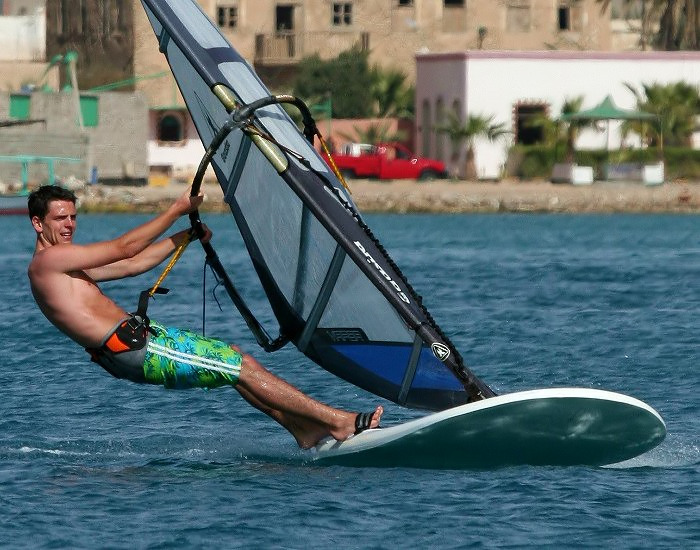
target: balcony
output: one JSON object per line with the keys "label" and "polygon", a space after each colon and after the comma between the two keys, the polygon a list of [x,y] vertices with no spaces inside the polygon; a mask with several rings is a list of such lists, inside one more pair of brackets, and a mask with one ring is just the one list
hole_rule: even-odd
{"label": "balcony", "polygon": [[332,58],[356,45],[363,51],[369,50],[369,33],[341,31],[336,32],[326,31],[302,32],[283,31],[272,34],[255,34],[255,65],[279,66],[296,64],[303,58],[317,53],[323,58]]}

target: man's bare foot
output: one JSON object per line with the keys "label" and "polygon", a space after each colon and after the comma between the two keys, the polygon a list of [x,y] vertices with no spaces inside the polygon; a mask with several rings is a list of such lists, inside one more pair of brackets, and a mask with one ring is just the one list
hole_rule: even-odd
{"label": "man's bare foot", "polygon": [[[356,424],[355,422],[358,415],[357,413],[351,413],[350,415],[345,417],[344,421],[338,426],[330,430],[330,436],[339,441],[344,441],[356,433]],[[371,420],[367,429],[371,429],[379,427],[381,417],[383,413],[383,406],[377,406],[372,416]]]}
{"label": "man's bare foot", "polygon": [[[295,438],[300,448],[305,449],[310,449],[324,439],[331,437],[338,441],[344,441],[354,434],[356,430],[355,423],[358,413],[342,412],[338,410],[338,415],[332,425],[322,424],[314,420],[308,419],[304,419],[297,417],[286,426]],[[380,419],[384,409],[379,405],[372,414],[372,418],[368,429],[379,427]]]}

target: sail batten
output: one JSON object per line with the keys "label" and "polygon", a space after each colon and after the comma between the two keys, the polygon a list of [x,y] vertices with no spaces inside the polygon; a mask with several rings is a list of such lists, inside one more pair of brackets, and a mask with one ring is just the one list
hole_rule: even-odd
{"label": "sail batten", "polygon": [[337,246],[327,273],[317,297],[305,324],[304,329],[299,338],[297,345],[298,349],[303,352],[305,351],[313,334],[316,330],[330,298],[341,271],[346,254],[339,245]]}
{"label": "sail batten", "polygon": [[493,392],[464,366],[460,355],[433,320],[417,294],[366,225],[341,183],[278,102],[298,99],[288,96],[273,98],[258,77],[193,0],[142,0],[162,52],[167,58],[205,148],[209,147],[222,126],[229,125],[240,110],[245,121],[235,126],[211,155],[212,166],[284,338],[291,340],[299,350],[328,371],[357,386],[405,406],[436,410],[491,396]]}

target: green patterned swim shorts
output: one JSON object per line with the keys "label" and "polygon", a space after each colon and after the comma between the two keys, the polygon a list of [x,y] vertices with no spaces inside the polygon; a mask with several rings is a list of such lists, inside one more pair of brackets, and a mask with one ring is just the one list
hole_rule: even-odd
{"label": "green patterned swim shorts", "polygon": [[146,383],[162,384],[167,388],[175,389],[200,388],[214,388],[224,386],[233,386],[237,383],[240,373],[242,358],[241,354],[222,341],[202,336],[187,330],[166,327],[150,320],[151,334],[147,344],[143,369]]}

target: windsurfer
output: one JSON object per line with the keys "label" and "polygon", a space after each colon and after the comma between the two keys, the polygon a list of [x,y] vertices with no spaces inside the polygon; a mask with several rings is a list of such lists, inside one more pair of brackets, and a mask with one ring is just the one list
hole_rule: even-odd
{"label": "windsurfer", "polygon": [[[86,245],[77,245],[72,243],[77,224],[76,198],[73,193],[60,187],[46,185],[33,192],[29,198],[29,216],[37,236],[34,254],[28,270],[33,295],[41,311],[59,329],[90,352],[94,360],[115,376],[143,383],[158,383],[170,388],[234,386],[246,401],[274,419],[291,433],[301,448],[310,448],[326,437],[343,440],[364,429],[377,427],[384,409],[380,406],[370,413],[358,414],[334,408],[314,400],[267,370],[252,357],[233,346],[183,330],[169,328],[128,313],[100,291],[97,282],[119,279],[142,274],[164,261],[186,237],[187,231],[181,231],[163,239],[157,240],[178,218],[195,210],[203,201],[202,195],[191,197],[189,188],[160,215],[114,239]],[[205,227],[204,241],[211,239],[211,231]]]}

